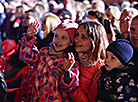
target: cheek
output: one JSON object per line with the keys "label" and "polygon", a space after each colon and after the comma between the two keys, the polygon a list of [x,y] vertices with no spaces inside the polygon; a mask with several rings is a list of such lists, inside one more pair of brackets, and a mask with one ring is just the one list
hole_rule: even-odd
{"label": "cheek", "polygon": [[92,44],[89,42],[85,43],[84,42],[83,49],[83,50],[88,51],[91,49],[92,51]]}
{"label": "cheek", "polygon": [[63,44],[67,47],[72,43],[69,41],[63,41]]}

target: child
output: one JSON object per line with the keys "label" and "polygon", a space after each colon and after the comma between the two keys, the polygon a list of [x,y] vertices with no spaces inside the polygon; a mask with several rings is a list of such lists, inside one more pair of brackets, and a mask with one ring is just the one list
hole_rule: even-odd
{"label": "child", "polygon": [[[69,88],[68,92],[71,91],[73,91],[78,85],[78,80],[75,81],[74,79],[78,79],[77,77],[79,73],[78,72],[77,66],[72,67],[71,70],[69,69],[74,63],[74,61],[73,54],[69,54],[69,59],[67,59],[67,53],[73,51],[72,48],[73,48],[74,36],[76,32],[76,30],[78,26],[75,22],[72,21],[67,19],[67,20],[62,21],[57,27],[55,30],[54,37],[54,39],[50,47],[44,47],[38,51],[37,50],[33,50],[33,46],[36,38],[33,36],[37,33],[38,27],[39,25],[37,21],[36,21],[28,28],[27,35],[23,37],[24,41],[20,50],[20,59],[25,62],[29,64],[37,66],[35,80],[35,84],[32,91],[32,101],[37,101],[44,102],[42,101],[49,102],[58,102],[69,101],[69,98],[67,94],[61,89],[61,85],[60,82],[63,81],[67,82],[64,87]],[[67,73],[70,72],[71,72],[72,77],[69,82],[74,83],[76,84],[68,84],[68,80],[64,80],[66,79],[63,74]],[[60,69],[62,73],[54,73],[57,72],[57,69]],[[63,69],[66,68],[67,66],[67,69]],[[66,61],[64,60],[65,58],[66,60]]]}
{"label": "child", "polygon": [[138,86],[135,82],[134,78],[131,72],[133,70],[133,66],[132,64],[128,64],[133,55],[133,49],[131,45],[130,46],[130,42],[124,39],[119,39],[110,43],[106,50],[105,66],[101,67],[102,74],[101,75],[97,82],[98,84],[98,90],[96,100],[98,102],[133,102],[137,102],[138,100]]}

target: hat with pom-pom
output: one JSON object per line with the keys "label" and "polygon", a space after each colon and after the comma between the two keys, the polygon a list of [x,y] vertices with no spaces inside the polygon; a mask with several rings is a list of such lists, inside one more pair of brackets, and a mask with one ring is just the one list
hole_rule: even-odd
{"label": "hat with pom-pom", "polygon": [[67,19],[63,20],[56,28],[57,29],[62,29],[66,31],[69,35],[72,42],[74,42],[74,37],[76,33],[78,26],[78,24],[71,20]]}
{"label": "hat with pom-pom", "polygon": [[126,64],[129,62],[133,55],[133,48],[128,40],[122,39],[117,39],[117,40],[110,43],[106,50],[107,51],[109,51],[115,55],[118,59],[118,61],[119,59],[121,63],[125,65]]}

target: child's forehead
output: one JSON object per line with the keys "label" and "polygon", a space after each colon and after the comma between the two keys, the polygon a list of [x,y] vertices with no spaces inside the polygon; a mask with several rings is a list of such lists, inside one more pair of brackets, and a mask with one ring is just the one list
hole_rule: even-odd
{"label": "child's forehead", "polygon": [[58,29],[55,30],[54,33],[60,35],[68,35],[68,32],[66,30],[58,28]]}

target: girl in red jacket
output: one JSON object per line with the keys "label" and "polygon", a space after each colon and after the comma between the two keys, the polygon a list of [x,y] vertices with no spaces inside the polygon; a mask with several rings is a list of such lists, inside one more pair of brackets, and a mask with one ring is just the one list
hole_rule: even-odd
{"label": "girl in red jacket", "polygon": [[[21,47],[20,52],[20,59],[25,62],[29,64],[33,65],[37,67],[35,77],[35,81],[34,86],[32,92],[31,98],[33,102],[66,102],[70,101],[69,96],[66,92],[70,92],[74,90],[78,87],[78,80],[76,80],[79,73],[78,74],[78,69],[76,65],[73,63],[75,63],[73,54],[71,53],[73,48],[74,36],[76,33],[77,27],[78,27],[77,23],[74,22],[70,20],[65,20],[60,23],[55,30],[54,37],[54,39],[50,47],[44,47],[39,50],[34,49],[34,45],[36,38],[33,36],[38,33],[37,32],[39,25],[37,21],[36,21],[31,25],[30,26],[27,31],[27,34],[23,37],[24,41]],[[60,73],[58,73],[57,69],[60,69]],[[69,58],[67,55],[69,51]],[[68,76],[68,80],[67,78],[63,76]],[[62,87],[61,87],[63,84],[64,82],[64,86]],[[72,77],[71,79],[69,76],[69,75]],[[66,68],[68,69],[63,69]]]}
{"label": "girl in red jacket", "polygon": [[98,76],[95,78],[94,78],[96,73],[99,73],[97,72],[103,64],[103,60],[105,57],[105,50],[108,44],[108,40],[107,39],[105,30],[103,26],[97,22],[95,21],[86,21],[82,23],[81,23],[78,28],[77,33],[75,37],[75,48],[78,53],[79,69],[80,73],[79,78],[79,87],[74,91],[70,93],[70,97],[71,97],[73,102],[86,102],[91,101],[89,102],[95,101],[95,99],[97,91],[97,82]]}

